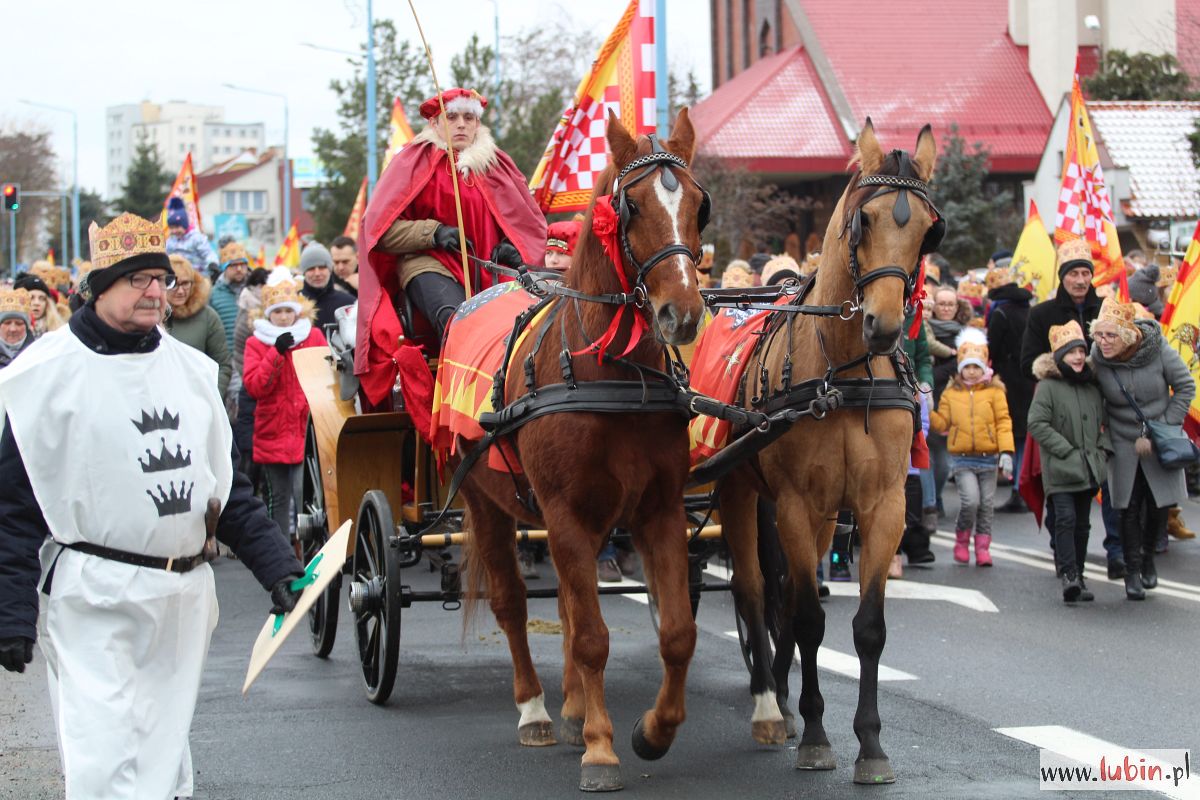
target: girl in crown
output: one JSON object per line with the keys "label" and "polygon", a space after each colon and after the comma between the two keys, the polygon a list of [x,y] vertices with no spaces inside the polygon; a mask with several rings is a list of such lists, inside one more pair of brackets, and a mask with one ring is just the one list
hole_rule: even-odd
{"label": "girl in crown", "polygon": [[932,430],[947,433],[947,446],[960,500],[960,507],[957,520],[954,559],[959,564],[968,564],[970,537],[974,531],[976,566],[991,567],[990,545],[998,467],[1010,479],[1013,471],[1014,440],[1004,385],[992,372],[988,364],[989,357],[985,333],[969,326],[959,336],[957,342],[957,376],[947,385],[930,420]]}
{"label": "girl in crown", "polygon": [[274,269],[262,291],[263,317],[254,321],[253,336],[247,340],[244,355],[244,387],[257,402],[254,422],[253,461],[263,466],[268,483],[270,513],[285,534],[291,529],[290,505],[303,457],[309,409],[292,361],[291,353],[294,349],[327,345],[324,335],[312,325],[312,306],[305,315],[296,282],[286,267]]}

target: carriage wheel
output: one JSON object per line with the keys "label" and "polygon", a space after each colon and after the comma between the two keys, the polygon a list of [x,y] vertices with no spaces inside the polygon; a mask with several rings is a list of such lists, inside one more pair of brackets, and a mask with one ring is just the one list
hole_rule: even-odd
{"label": "carriage wheel", "polygon": [[[322,473],[314,426],[310,422],[307,429],[302,476],[302,490],[297,517],[297,534],[301,542],[303,561],[306,565],[324,547],[329,537]],[[340,573],[328,586],[308,613],[308,623],[313,653],[320,658],[325,658],[330,654],[335,640],[339,611],[342,581]]]}
{"label": "carriage wheel", "polygon": [[401,616],[400,552],[389,543],[393,535],[393,519],[386,495],[381,490],[370,490],[364,495],[358,514],[355,549],[352,564],[352,580],[349,591],[349,607],[354,616],[355,634],[368,701],[381,705],[386,702],[392,691],[397,669]]}

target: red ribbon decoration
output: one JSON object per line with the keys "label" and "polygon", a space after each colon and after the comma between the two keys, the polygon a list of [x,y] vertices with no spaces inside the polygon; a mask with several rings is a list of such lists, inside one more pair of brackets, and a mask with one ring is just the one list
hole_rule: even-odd
{"label": "red ribbon decoration", "polygon": [[[624,261],[619,236],[619,226],[616,214],[612,207],[611,195],[596,197],[593,208],[592,231],[600,241],[606,254],[613,265],[623,292],[629,295],[632,291],[624,269]],[[599,338],[580,350],[571,354],[578,355],[595,352],[597,356],[597,363],[602,365],[604,353],[616,338],[623,316],[630,305],[623,305],[619,309],[607,329]],[[634,319],[629,341],[626,347],[619,357],[624,357],[634,349],[648,329],[648,325],[642,315],[634,312]]]}
{"label": "red ribbon decoration", "polygon": [[909,340],[915,340],[923,324],[924,300],[926,296],[925,286],[926,274],[925,256],[921,256],[919,263],[919,268],[917,286],[910,299],[910,306],[915,306],[914,320],[907,333]]}

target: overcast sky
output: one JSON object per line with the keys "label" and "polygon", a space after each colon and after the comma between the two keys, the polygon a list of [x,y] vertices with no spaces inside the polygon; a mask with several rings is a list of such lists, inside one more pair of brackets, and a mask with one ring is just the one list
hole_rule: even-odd
{"label": "overcast sky", "polygon": [[[71,116],[21,105],[22,98],[74,109],[79,117],[79,174],[82,187],[105,192],[105,107],[125,103],[177,100],[223,106],[227,122],[265,122],[268,144],[283,140],[282,101],[224,89],[223,82],[237,83],[287,94],[290,108],[289,152],[294,156],[311,155],[311,130],[333,124],[336,104],[328,80],[351,75],[351,69],[342,56],[300,46],[302,41],[345,50],[356,50],[365,33],[366,0],[209,0],[189,3],[173,0],[3,0],[4,60],[8,72],[0,83],[0,128],[32,122],[50,129],[66,184],[71,180]],[[493,42],[493,0],[414,0],[434,52],[440,79],[448,80],[449,59],[473,33]],[[628,0],[498,0],[502,37],[532,27],[546,19],[565,18],[594,29],[599,41],[613,28]],[[669,61],[678,72],[693,69],[706,93],[710,82],[709,11],[704,0],[667,0]],[[375,18],[393,18],[401,35],[419,41],[407,0],[374,0]],[[569,76],[572,87],[582,76]]]}

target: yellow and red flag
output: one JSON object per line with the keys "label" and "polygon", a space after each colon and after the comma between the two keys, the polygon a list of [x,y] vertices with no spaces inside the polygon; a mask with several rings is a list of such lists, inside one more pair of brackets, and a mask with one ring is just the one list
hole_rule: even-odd
{"label": "yellow and red flag", "polygon": [[1031,200],[1028,219],[1019,239],[1012,258],[1012,268],[1016,277],[1017,284],[1032,291],[1038,303],[1046,300],[1056,292],[1058,284],[1055,249],[1038,212],[1035,202]]}
{"label": "yellow and red flag", "polygon": [[266,255],[265,246],[260,245],[257,261],[256,267],[266,268]]}
{"label": "yellow and red flag", "polygon": [[50,266],[53,267],[55,266],[55,253],[53,248],[48,248],[47,260]]}
{"label": "yellow and red flag", "polygon": [[[385,170],[392,159],[414,136],[412,129],[407,119],[401,100],[398,96],[394,101],[390,119],[390,130],[388,146],[381,171]],[[365,197],[365,193],[360,196]]]}
{"label": "yellow and red flag", "polygon": [[367,200],[367,178],[364,177],[349,217],[342,234],[357,241],[362,219],[365,212]]}
{"label": "yellow and red flag", "polygon": [[636,135],[654,133],[656,126],[654,4],[643,0],[631,0],[617,25],[601,48],[590,71],[579,84],[572,103],[563,114],[530,181],[535,200],[544,213],[586,210],[597,178],[608,162],[605,137],[607,112],[613,110],[629,131]]}
{"label": "yellow and red flag", "polygon": [[300,247],[298,231],[294,222],[276,254],[273,262],[274,266],[285,266],[291,268],[299,267],[300,260]]}
{"label": "yellow and red flag", "polygon": [[1094,266],[1094,284],[1098,286],[1115,282],[1119,283],[1121,299],[1128,302],[1129,298],[1125,269],[1115,226],[1110,199],[1104,179],[1097,146],[1076,71],[1072,85],[1070,118],[1064,158],[1054,237],[1057,244],[1072,238],[1083,238],[1090,244]]}
{"label": "yellow and red flag", "polygon": [[[1165,306],[1161,321],[1167,342],[1177,350],[1192,374],[1193,379],[1200,385],[1200,222],[1197,227]],[[1184,426],[1193,440],[1200,440],[1200,395],[1192,401]]]}
{"label": "yellow and red flag", "polygon": [[186,156],[180,170],[164,203],[161,219],[162,227],[166,230],[167,206],[172,197],[178,197],[182,199],[192,227],[203,230],[198,202],[199,199],[190,151]]}

